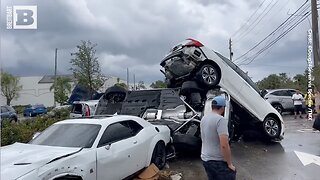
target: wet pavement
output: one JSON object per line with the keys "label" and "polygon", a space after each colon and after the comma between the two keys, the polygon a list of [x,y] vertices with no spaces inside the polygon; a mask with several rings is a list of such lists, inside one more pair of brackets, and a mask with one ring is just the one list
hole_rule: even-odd
{"label": "wet pavement", "polygon": [[[305,119],[294,119],[293,116],[287,115],[284,118],[286,129],[284,139],[279,143],[267,143],[257,140],[248,142],[240,141],[241,142],[232,143],[231,147],[234,165],[237,167],[237,179],[242,180],[313,180],[320,180],[320,131],[313,131],[312,127],[313,121],[308,121]],[[203,168],[199,155],[189,155],[190,156],[184,155],[180,155],[175,159],[169,161],[169,170],[183,173],[183,179],[190,180],[197,179],[206,179],[206,174]]]}

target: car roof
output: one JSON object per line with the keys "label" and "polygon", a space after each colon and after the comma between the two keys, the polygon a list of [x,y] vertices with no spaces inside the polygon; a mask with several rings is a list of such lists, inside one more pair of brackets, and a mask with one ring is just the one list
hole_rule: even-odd
{"label": "car roof", "polygon": [[[95,124],[99,125],[106,126],[113,123],[125,120],[144,120],[140,118],[135,116],[125,115],[115,115],[117,116],[95,118],[71,119],[66,120],[62,121],[60,121],[54,124]],[[147,123],[146,120],[145,122]]]}
{"label": "car roof", "polygon": [[294,89],[289,88],[285,89],[286,88],[282,89],[269,89],[268,92],[271,92],[283,90],[292,90],[297,91]]}

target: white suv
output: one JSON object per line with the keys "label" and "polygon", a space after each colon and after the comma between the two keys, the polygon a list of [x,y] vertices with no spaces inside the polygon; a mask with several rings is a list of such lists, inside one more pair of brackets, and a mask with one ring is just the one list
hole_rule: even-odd
{"label": "white suv", "polygon": [[100,100],[90,100],[88,101],[74,101],[72,105],[70,116],[70,118],[90,117],[94,115],[95,113],[96,107],[99,101]]}
{"label": "white suv", "polygon": [[220,87],[227,91],[233,101],[253,117],[254,121],[260,124],[263,130],[270,139],[282,139],[284,134],[284,125],[282,117],[276,109],[272,107],[270,103],[265,100],[261,95],[259,90],[256,85],[239,67],[229,60],[218,53],[205,47],[203,44],[198,41],[189,38],[188,40],[183,42],[172,48],[168,55],[164,59],[161,63],[161,65],[164,69],[162,71],[166,77],[167,81],[171,87],[177,87],[182,86],[182,90],[184,87],[184,83],[192,81],[197,83],[201,89],[208,90],[216,87]]}

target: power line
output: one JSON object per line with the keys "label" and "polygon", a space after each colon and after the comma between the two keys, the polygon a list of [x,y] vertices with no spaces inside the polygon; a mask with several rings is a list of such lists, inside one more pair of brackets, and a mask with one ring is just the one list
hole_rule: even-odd
{"label": "power line", "polygon": [[289,21],[299,10],[300,12],[301,7],[302,9],[304,5],[305,6],[308,1],[309,0],[306,0],[298,9],[283,22],[274,30],[270,33],[264,38],[254,46],[248,50],[248,51],[237,58],[234,60],[236,61],[245,56],[249,53],[256,48],[267,39],[275,33]]}
{"label": "power line", "polygon": [[307,16],[303,18],[303,16],[298,22],[294,24],[287,30],[282,34],[280,35],[274,40],[263,48],[253,55],[252,54],[251,59],[249,62],[245,63],[244,62],[249,60],[250,58],[247,58],[238,65],[247,65],[249,64],[261,54],[266,50],[273,46],[276,43],[281,39],[288,33],[292,30],[304,20],[310,15],[310,12],[308,12]]}
{"label": "power line", "polygon": [[[241,65],[246,65],[250,64],[254,60],[262,53],[266,50],[273,46],[275,44],[287,34],[291,31],[302,22],[311,14],[311,11],[308,12],[304,15],[306,16],[301,17],[299,20],[283,33],[280,35],[274,40],[270,43],[255,54],[253,56],[249,62],[245,63],[243,63],[244,61],[241,63],[243,64],[238,64]],[[248,57],[247,61],[249,59]]]}
{"label": "power line", "polygon": [[264,0],[258,7],[254,12],[249,18],[246,22],[247,23],[242,24],[242,26],[236,31],[230,36],[234,38],[235,36],[236,38],[236,34],[242,30],[249,22],[251,19],[257,12],[262,6],[266,0]]}
{"label": "power line", "polygon": [[[259,19],[271,4],[274,0],[272,0],[262,11],[253,21],[250,25],[249,23],[249,27],[248,25],[245,30],[238,35],[241,36],[242,36],[247,33],[248,29]],[[234,37],[232,38],[236,40],[237,38],[238,37]]]}
{"label": "power line", "polygon": [[250,57],[253,57],[249,63],[243,63],[246,61],[250,59],[251,58],[248,58],[240,63],[242,63],[242,65],[246,65],[249,64],[257,57],[266,50],[268,49],[281,39],[289,32],[293,29],[298,25],[310,15],[310,11],[304,14],[304,16],[300,17],[300,19],[288,28],[285,32],[281,33],[278,37],[261,49],[256,53]]}
{"label": "power line", "polygon": [[274,36],[275,33],[280,30],[284,28],[282,27],[287,27],[292,21],[291,17],[298,18],[294,15],[299,11],[300,11],[301,8],[306,4],[308,0],[301,6],[282,23],[273,31],[269,34],[257,44],[245,53],[239,57],[235,59],[236,61],[245,56],[260,45],[261,44],[271,36]]}
{"label": "power line", "polygon": [[268,10],[263,16],[260,16],[257,20],[259,21],[256,21],[249,26],[247,30],[249,30],[244,34],[242,34],[238,39],[237,37],[236,41],[239,41],[245,37],[249,34],[250,34],[252,30],[254,30],[257,26],[270,12],[279,1],[276,1],[269,9],[268,8],[271,3],[273,2],[272,0],[266,9],[262,12],[262,14],[261,15],[267,10],[267,8]]}

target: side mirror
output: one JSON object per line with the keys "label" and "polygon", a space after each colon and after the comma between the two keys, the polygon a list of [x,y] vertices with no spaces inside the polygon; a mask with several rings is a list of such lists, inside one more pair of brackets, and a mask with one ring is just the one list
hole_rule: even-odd
{"label": "side mirror", "polygon": [[34,139],[41,134],[41,132],[37,132],[33,135],[32,140]]}

